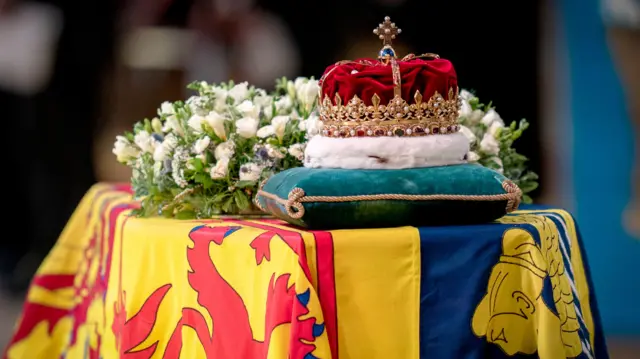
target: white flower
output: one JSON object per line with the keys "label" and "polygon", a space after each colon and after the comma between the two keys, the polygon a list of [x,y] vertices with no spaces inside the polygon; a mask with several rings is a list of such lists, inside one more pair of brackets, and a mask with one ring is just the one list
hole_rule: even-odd
{"label": "white flower", "polygon": [[464,89],[460,92],[459,96],[462,100],[467,102],[471,101],[471,99],[477,97],[470,92]]}
{"label": "white flower", "polygon": [[185,148],[181,147],[177,147],[173,156],[171,163],[172,177],[174,181],[178,186],[182,188],[187,187],[188,183],[184,177],[184,168],[182,168],[189,158],[188,152]]}
{"label": "white flower", "polygon": [[490,127],[493,123],[497,122],[504,126],[504,122],[499,115],[494,109],[491,109],[485,113],[481,120],[481,121],[485,126]]}
{"label": "white flower", "polygon": [[216,135],[223,140],[227,140],[226,133],[224,123],[227,119],[222,115],[215,111],[211,111],[205,118],[207,123],[213,130]]}
{"label": "white flower", "polygon": [[482,110],[476,109],[467,117],[470,122],[470,123],[475,124],[479,123],[483,117],[484,116],[484,112]]}
{"label": "white flower", "polygon": [[199,139],[195,142],[194,147],[193,149],[196,154],[201,154],[207,149],[210,144],[211,140],[208,136],[202,137],[204,138]]}
{"label": "white flower", "polygon": [[477,162],[480,158],[480,157],[476,152],[472,151],[471,151],[467,153],[467,161],[472,162]]}
{"label": "white flower", "polygon": [[229,94],[228,91],[220,87],[214,87],[210,89],[214,96],[214,110],[220,112],[224,111],[227,105],[226,102],[227,98]]}
{"label": "white flower", "polygon": [[[162,173],[161,170],[162,172],[163,163],[161,162],[155,162],[153,166],[153,170],[154,178],[158,178],[161,177]],[[157,148],[161,148],[160,146]]]}
{"label": "white flower", "polygon": [[249,93],[248,84],[247,82],[243,82],[238,84],[237,84],[232,88],[229,90],[228,95],[230,96],[234,99],[236,104],[240,103],[247,98]]}
{"label": "white flower", "polygon": [[306,120],[300,120],[298,124],[298,129],[301,131],[306,131]]}
{"label": "white flower", "polygon": [[257,133],[258,137],[263,138],[270,136],[275,134],[278,139],[282,140],[284,136],[287,123],[291,120],[289,116],[275,116],[272,120],[271,124],[263,127],[259,129]]}
{"label": "white flower", "polygon": [[244,164],[240,167],[239,176],[240,181],[255,181],[259,180],[263,167],[253,162],[248,163]]}
{"label": "white flower", "polygon": [[480,150],[485,153],[491,155],[497,155],[500,151],[499,144],[495,138],[491,134],[487,133],[485,133],[483,138],[481,142],[480,143]]}
{"label": "white flower", "polygon": [[275,147],[270,144],[265,145],[265,147],[267,151],[267,155],[271,158],[275,158],[280,159],[284,158],[287,151],[285,148],[280,149]]}
{"label": "white flower", "polygon": [[467,137],[468,140],[470,144],[472,144],[476,141],[476,137],[475,135],[468,127],[461,125],[460,128],[460,132]]}
{"label": "white flower", "polygon": [[473,111],[471,106],[468,101],[464,100],[461,101],[461,106],[458,113],[459,117],[463,117],[468,118],[470,117]]}
{"label": "white flower", "polygon": [[222,158],[216,162],[215,166],[210,169],[210,175],[212,179],[219,179],[224,178],[227,176],[229,164],[229,158],[224,157],[226,158]]}
{"label": "white flower", "polygon": [[299,160],[303,160],[304,159],[304,155],[305,145],[303,144],[298,143],[291,145],[288,149],[288,153]]}
{"label": "white flower", "polygon": [[192,113],[203,116],[206,115],[207,111],[206,108],[207,100],[205,97],[195,96],[191,96],[186,102],[191,110]]}
{"label": "white flower", "polygon": [[216,160],[220,160],[224,158],[230,158],[234,155],[235,151],[235,144],[233,141],[229,140],[220,144],[215,148],[214,152],[214,156]]}
{"label": "white flower", "polygon": [[249,100],[245,100],[239,105],[235,108],[244,116],[247,117],[251,117],[257,119],[259,115],[260,109],[258,106],[254,105],[254,103],[253,102]]}
{"label": "white flower", "polygon": [[154,161],[163,161],[169,158],[170,153],[176,148],[178,141],[174,134],[171,133],[165,136],[164,140],[161,144],[156,146],[155,150],[153,155]]}
{"label": "white flower", "polygon": [[280,140],[284,137],[286,126],[290,119],[290,117],[288,116],[277,116],[273,118],[271,122],[271,126],[273,126],[276,137]]}
{"label": "white flower", "polygon": [[[289,81],[287,83],[287,90],[288,94],[291,98],[295,98],[296,94],[296,89],[295,82]],[[304,78],[297,78],[296,80],[301,84],[304,80]]]}
{"label": "white flower", "polygon": [[161,115],[171,115],[175,114],[175,110],[172,103],[168,102],[163,102],[161,105],[160,111],[159,111]]}
{"label": "white flower", "polygon": [[283,96],[277,100],[275,104],[276,108],[276,111],[279,113],[283,111],[288,111],[293,105],[293,103],[291,97],[287,96]]}
{"label": "white flower", "polygon": [[188,126],[193,129],[194,132],[198,134],[203,132],[203,124],[207,122],[206,121],[204,117],[197,114],[194,114],[187,122]]}
{"label": "white flower", "polygon": [[313,136],[318,135],[322,130],[324,125],[317,115],[313,114],[309,116],[309,118],[305,121],[303,121],[307,124],[305,125],[308,135]]}
{"label": "white flower", "polygon": [[310,110],[318,95],[320,87],[317,80],[309,80],[299,86],[296,86],[296,95],[298,99],[303,105],[307,110]]}
{"label": "white flower", "polygon": [[251,138],[255,136],[257,131],[258,123],[258,119],[251,117],[246,117],[236,121],[236,131],[241,137],[246,138]]}
{"label": "white flower", "polygon": [[151,126],[154,132],[159,134],[163,133],[162,128],[162,124],[160,120],[156,117],[154,117],[151,121]]}
{"label": "white flower", "polygon": [[259,93],[254,97],[253,102],[256,105],[261,107],[262,108],[271,107],[271,106],[273,102],[273,98],[265,93],[264,90],[261,89],[256,91]]}
{"label": "white flower", "polygon": [[148,153],[153,153],[155,149],[156,141],[148,132],[143,130],[137,133],[134,138],[135,143],[143,152]]}
{"label": "white flower", "polygon": [[162,130],[164,133],[171,131],[181,136],[184,136],[184,132],[178,120],[175,115],[170,115],[167,119]]}
{"label": "white flower", "polygon": [[271,125],[268,125],[264,126],[257,131],[257,136],[260,138],[265,138],[271,136],[275,134],[274,127]]}
{"label": "white flower", "polygon": [[118,162],[124,163],[129,161],[135,158],[139,155],[139,150],[132,146],[130,142],[123,136],[116,136],[116,142],[114,143],[114,147],[112,151],[114,155],[116,155]]}
{"label": "white flower", "polygon": [[502,121],[494,121],[490,126],[487,132],[491,134],[493,137],[498,138],[499,134],[499,133],[504,127],[504,123],[503,125]]}

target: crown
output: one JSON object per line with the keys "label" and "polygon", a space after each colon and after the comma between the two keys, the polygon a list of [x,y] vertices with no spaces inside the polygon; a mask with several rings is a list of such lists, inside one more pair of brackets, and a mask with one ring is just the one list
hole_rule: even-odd
{"label": "crown", "polygon": [[457,121],[459,108],[457,78],[452,63],[432,53],[420,55],[409,54],[401,59],[397,58],[391,42],[402,31],[387,17],[373,32],[384,42],[377,59],[344,60],[328,67],[320,80],[320,92],[319,113],[324,125],[321,135],[329,137],[419,136],[457,132],[460,128]]}

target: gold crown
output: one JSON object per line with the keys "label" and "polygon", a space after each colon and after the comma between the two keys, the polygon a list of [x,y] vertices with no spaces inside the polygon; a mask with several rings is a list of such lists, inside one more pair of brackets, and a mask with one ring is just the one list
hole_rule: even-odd
{"label": "gold crown", "polygon": [[[330,137],[369,137],[392,136],[423,136],[433,134],[443,134],[457,132],[460,128],[457,121],[459,105],[458,92],[458,86],[449,88],[446,99],[436,91],[427,99],[423,99],[423,95],[417,90],[413,95],[413,103],[408,103],[401,95],[401,75],[395,51],[391,46],[391,41],[402,31],[391,22],[389,17],[385,17],[385,21],[372,31],[383,41],[383,47],[378,55],[379,65],[390,65],[393,78],[394,90],[394,97],[386,104],[382,104],[378,94],[374,94],[370,100],[370,106],[356,95],[349,99],[343,105],[343,100],[336,90],[333,100],[327,94],[320,101],[318,108],[320,117],[324,124],[322,135]],[[421,57],[440,58],[435,54],[426,54],[419,56],[408,54],[401,61],[411,60]],[[322,77],[321,82],[338,66],[342,64],[351,63],[351,61],[343,61],[338,63]],[[358,62],[364,66],[370,63]]]}

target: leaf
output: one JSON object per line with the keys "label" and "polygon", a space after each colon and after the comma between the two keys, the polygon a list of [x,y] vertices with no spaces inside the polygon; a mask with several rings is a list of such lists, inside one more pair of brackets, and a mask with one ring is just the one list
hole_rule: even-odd
{"label": "leaf", "polygon": [[525,182],[520,184],[520,188],[523,193],[528,193],[538,188],[539,184],[536,182],[532,182]]}
{"label": "leaf", "polygon": [[234,198],[235,197],[231,196],[230,197],[226,199],[221,208],[226,213],[231,213],[234,205]]}
{"label": "leaf", "polygon": [[236,191],[234,194],[235,203],[240,210],[244,210],[250,207],[250,202],[245,193],[241,191]]}
{"label": "leaf", "polygon": [[[194,167],[196,169],[194,170],[198,172],[202,171],[204,166],[202,160],[199,158],[194,158],[192,160],[191,158],[191,163]],[[199,183],[201,183],[200,181]]]}
{"label": "leaf", "polygon": [[179,211],[176,215],[176,219],[184,220],[189,219],[195,219],[196,217],[196,212],[192,210],[188,209],[184,209],[186,210]]}
{"label": "leaf", "polygon": [[238,181],[235,185],[236,188],[243,188],[252,187],[256,185],[256,183],[255,181],[251,181],[241,180],[242,181]]}
{"label": "leaf", "polygon": [[533,202],[532,198],[529,196],[525,194],[522,197],[522,202],[525,204],[532,204]]}

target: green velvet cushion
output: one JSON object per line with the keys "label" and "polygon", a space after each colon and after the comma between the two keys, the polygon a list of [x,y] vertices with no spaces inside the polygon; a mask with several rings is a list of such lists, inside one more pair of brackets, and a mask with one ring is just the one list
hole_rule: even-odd
{"label": "green velvet cushion", "polygon": [[476,164],[464,164],[449,166],[396,170],[361,170],[294,168],[274,175],[265,183],[256,197],[257,204],[264,210],[290,223],[311,229],[336,229],[462,224],[492,221],[517,208],[521,193],[517,187],[500,173]]}

